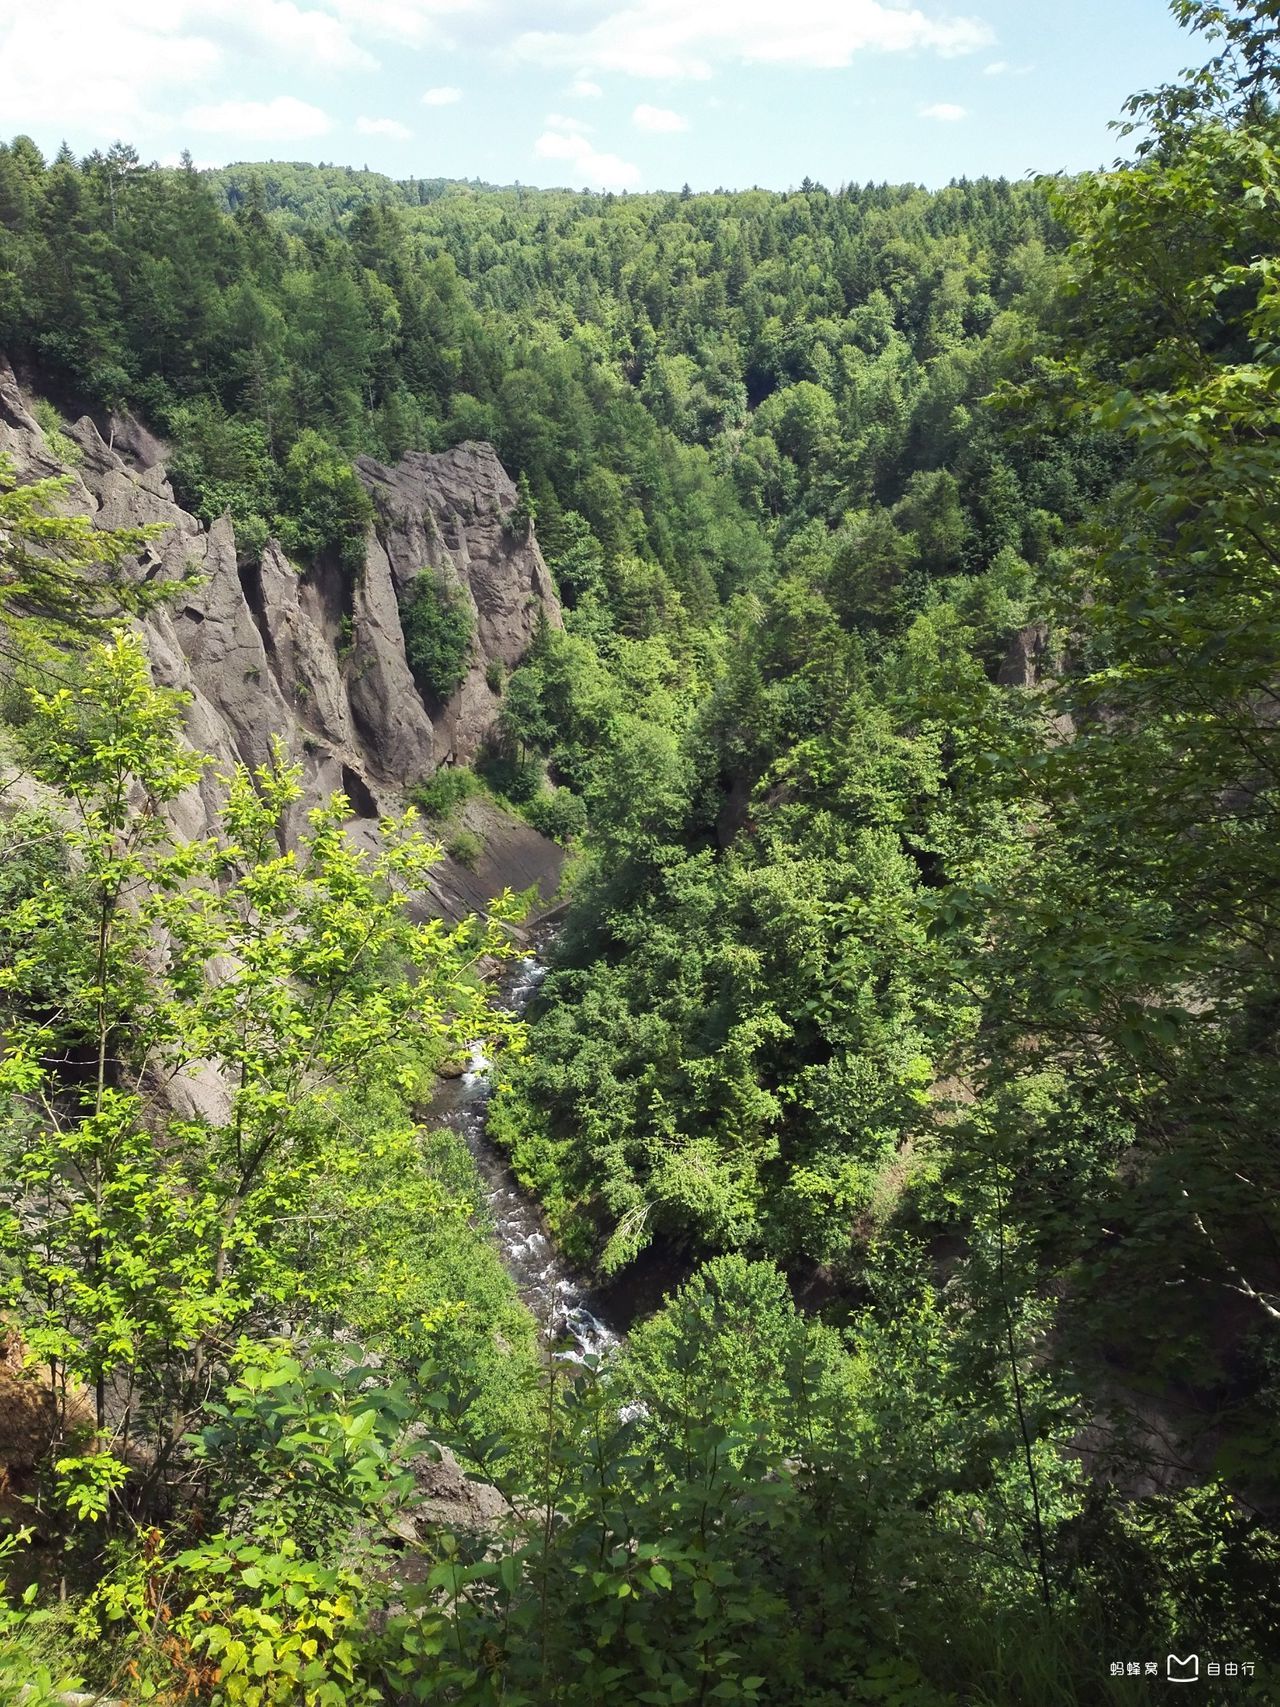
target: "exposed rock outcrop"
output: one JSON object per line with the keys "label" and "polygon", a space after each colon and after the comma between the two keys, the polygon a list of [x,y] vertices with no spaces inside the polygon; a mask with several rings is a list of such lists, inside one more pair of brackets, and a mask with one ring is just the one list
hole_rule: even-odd
{"label": "exposed rock outcrop", "polygon": [[1005,656],[997,672],[997,682],[1001,685],[1030,689],[1038,687],[1046,675],[1052,672],[1053,666],[1049,656],[1049,632],[1046,624],[1034,623],[1014,632],[1010,638]]}
{"label": "exposed rock outcrop", "polygon": [[479,852],[471,864],[450,858],[433,868],[429,881],[431,914],[455,920],[482,909],[487,901],[507,887],[518,893],[533,889],[547,905],[558,893],[565,851],[521,821],[500,810],[483,798],[468,800],[451,832],[466,831],[479,843]]}
{"label": "exposed rock outcrop", "polygon": [[[437,1448],[415,1457],[411,1465],[416,1491],[405,1536],[409,1540],[429,1536],[441,1528],[456,1531],[482,1531],[492,1529],[509,1516],[511,1509],[506,1499],[495,1486],[468,1477],[453,1453],[446,1448]],[[411,1569],[401,1574],[406,1578],[418,1574]]]}
{"label": "exposed rock outcrop", "polygon": [[[489,444],[467,443],[440,454],[410,453],[393,469],[364,458],[356,466],[376,505],[363,571],[354,578],[330,563],[301,574],[273,541],[251,568],[239,564],[230,518],[205,526],[179,506],[164,471],[165,447],[136,420],[112,421],[110,445],[87,416],[68,429],[81,457],[76,470],[64,470],[52,455],[10,367],[0,358],[0,447],[27,480],[67,471],[76,476],[70,503],[107,528],[158,524],[166,530],[144,554],[139,573],[172,581],[194,571],[201,585],[147,617],[145,629],[156,681],[189,694],[188,739],[226,766],[268,762],[276,738],[303,769],[304,794],[287,833],[295,836],[309,808],[341,788],[353,802],[352,836],[371,844],[379,814],[402,805],[406,790],[444,764],[469,762],[494,729],[499,699],[487,682],[522,659],[542,618],[558,626],[560,607],[531,527],[514,519],[517,490]],[[458,692],[439,705],[423,702],[406,659],[399,608],[413,581],[423,571],[442,574],[460,588],[473,611],[475,640],[468,674]],[[438,905],[447,914],[478,904],[503,886],[524,887],[535,870],[550,897],[558,878],[559,850],[520,825],[500,834],[490,824],[485,846],[497,849],[510,840],[511,873],[496,853],[476,870],[442,870]],[[216,767],[174,813],[181,832],[193,837],[207,830],[220,790]]]}
{"label": "exposed rock outcrop", "polygon": [[463,762],[476,751],[493,725],[499,697],[486,680],[495,664],[507,671],[527,653],[541,616],[558,627],[561,615],[552,582],[529,525],[516,520],[517,490],[490,445],[468,441],[439,456],[410,451],[394,470],[362,457],[355,465],[375,504],[377,545],[370,553],[367,583],[381,586],[384,563],[396,595],[403,598],[424,566],[442,572],[461,588],[473,612],[476,640],[471,667],[459,691],[440,707],[435,728],[437,762]]}
{"label": "exposed rock outcrop", "polygon": [[[1053,688],[1066,669],[1066,659],[1052,647],[1049,626],[1044,623],[1034,623],[1014,632],[1009,640],[1004,658],[997,671],[996,680],[999,685],[1016,688],[1032,694],[1041,694]],[[1075,732],[1075,725],[1070,713],[1058,712],[1049,725],[1056,742],[1070,741]]]}

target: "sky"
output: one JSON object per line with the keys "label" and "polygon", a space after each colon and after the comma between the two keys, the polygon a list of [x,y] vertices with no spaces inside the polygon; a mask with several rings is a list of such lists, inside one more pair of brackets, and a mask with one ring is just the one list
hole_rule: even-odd
{"label": "sky", "polygon": [[147,160],[174,161],[187,148],[200,166],[247,160],[305,160],[364,166],[390,174],[628,190],[797,186],[806,176],[825,185],[882,180],[939,185],[956,176],[1073,171],[1110,163],[1122,147],[1108,129],[1126,97],[1209,57],[1203,44],[1174,25],[1165,0],[788,0],[0,0],[0,138],[26,133],[50,156],[64,138],[79,156],[123,138]]}

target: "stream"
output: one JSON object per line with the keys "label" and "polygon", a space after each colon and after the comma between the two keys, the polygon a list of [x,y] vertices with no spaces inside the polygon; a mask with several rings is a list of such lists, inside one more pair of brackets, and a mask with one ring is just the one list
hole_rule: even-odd
{"label": "stream", "polygon": [[[487,1105],[492,1092],[491,1064],[480,1043],[472,1044],[469,1068],[459,1077],[441,1081],[429,1107],[431,1123],[457,1132],[467,1144],[484,1186],[484,1201],[502,1259],[545,1338],[573,1342],[564,1354],[579,1360],[587,1354],[601,1355],[620,1342],[621,1333],[609,1324],[607,1307],[553,1244],[537,1201],[519,1185],[503,1154],[487,1134]],[[522,1015],[549,969],[535,948],[513,964],[499,981],[499,1006],[512,1013]]]}

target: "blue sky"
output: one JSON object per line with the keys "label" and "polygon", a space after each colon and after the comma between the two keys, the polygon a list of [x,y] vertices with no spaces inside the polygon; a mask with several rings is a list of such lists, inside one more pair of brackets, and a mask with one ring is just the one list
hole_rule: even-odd
{"label": "blue sky", "polygon": [[1073,170],[1110,162],[1119,146],[1106,128],[1127,95],[1208,56],[1202,44],[1175,27],[1164,0],[752,0],[0,0],[0,136],[26,131],[50,154],[64,137],[79,154],[122,137],[149,159],[173,160],[185,146],[201,165],[248,159],[305,159],[367,166],[395,175],[478,177],[497,182],[637,189],[795,186],[807,175],[830,186],[869,179],[941,184],[954,175]]}

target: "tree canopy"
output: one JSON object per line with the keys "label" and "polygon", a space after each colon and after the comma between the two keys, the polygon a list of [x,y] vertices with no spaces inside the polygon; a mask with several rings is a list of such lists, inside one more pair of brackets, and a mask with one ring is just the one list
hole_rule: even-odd
{"label": "tree canopy", "polygon": [[[136,409],[170,434],[178,490],[206,520],[229,509],[245,556],[275,534],[299,562],[360,570],[368,509],[350,459],[491,437],[521,486],[515,526],[536,528],[566,612],[511,674],[494,673],[500,727],[475,776],[431,779],[419,798],[440,822],[480,787],[573,849],[571,900],[525,1026],[489,1003],[482,974],[512,915],[419,924],[410,902],[439,853],[402,817],[372,858],[346,843],[339,796],[289,852],[277,828],[297,789],[289,762],[228,776],[214,833],[186,844],[165,811],[204,772],[132,632],[93,638],[144,540],[58,514],[67,481],[0,489],[0,617],[12,650],[56,642],[60,676],[14,683],[5,748],[44,792],[0,816],[0,1298],[24,1393],[47,1429],[1,1549],[0,1695],[81,1672],[98,1688],[211,1703],[710,1704],[1056,1707],[1157,1700],[1165,1654],[1213,1655],[1239,1701],[1273,1698],[1280,1563],[1277,792],[1280,132],[1275,4],[1176,2],[1211,63],[1127,105],[1128,161],[1071,182],[597,197],[274,164],[208,174],[143,166],[129,150],[46,163],[26,138],[0,149],[0,341],[57,408]],[[627,1343],[604,1361],[540,1347],[489,1242],[470,1157],[423,1114],[430,1075],[480,1036],[499,1045],[488,1131],[583,1272],[637,1309]],[[403,603],[408,654],[427,700],[447,695],[471,660],[471,615],[448,578],[424,571]],[[448,1449],[489,1500],[479,1526],[431,1501]],[[161,1087],[213,1067],[226,1095],[181,1115]]]}

